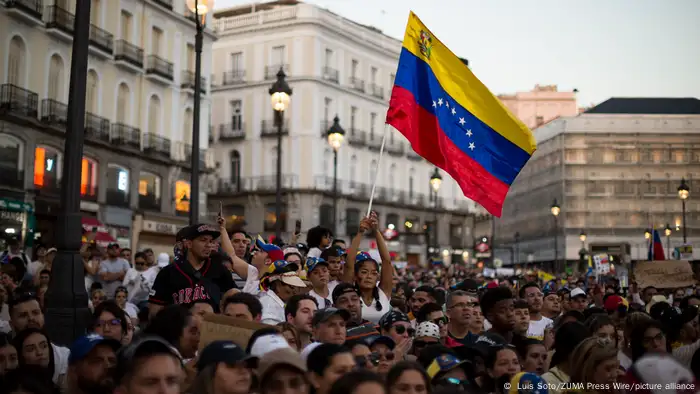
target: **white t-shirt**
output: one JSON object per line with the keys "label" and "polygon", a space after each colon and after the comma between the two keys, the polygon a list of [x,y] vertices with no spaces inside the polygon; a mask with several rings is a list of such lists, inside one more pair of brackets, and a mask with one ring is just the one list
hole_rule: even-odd
{"label": "white t-shirt", "polygon": [[37,260],[35,261],[29,262],[27,266],[27,271],[32,277],[32,278],[36,276],[40,271],[44,264]]}
{"label": "white t-shirt", "polygon": [[545,339],[544,338],[545,329],[549,326],[553,324],[552,320],[546,317],[542,316],[540,320],[536,321],[534,320],[530,320],[529,326],[526,337],[541,340]]}
{"label": "white t-shirt", "polygon": [[364,300],[362,300],[362,318],[377,324],[382,316],[392,310],[391,309],[390,300],[381,288],[377,288],[379,293],[379,302],[381,306],[381,310],[377,310],[376,303],[377,305],[377,300],[373,299],[372,304],[370,305],[365,304]]}
{"label": "white t-shirt", "polygon": [[327,307],[331,307],[332,305],[331,293],[329,293],[328,298],[325,298],[317,293],[313,290],[312,290],[307,294],[309,295],[315,299],[319,310],[324,309]]}
{"label": "white t-shirt", "polygon": [[138,318],[139,309],[132,303],[128,301],[123,309],[127,315],[131,318]]}

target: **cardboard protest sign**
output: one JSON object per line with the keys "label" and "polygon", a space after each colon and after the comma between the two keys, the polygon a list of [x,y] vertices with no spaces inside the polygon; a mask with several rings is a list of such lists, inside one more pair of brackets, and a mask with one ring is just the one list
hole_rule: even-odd
{"label": "cardboard protest sign", "polygon": [[650,286],[658,288],[673,288],[693,286],[696,283],[693,271],[688,261],[668,260],[662,261],[651,261],[639,262],[635,264],[633,272],[635,280],[640,289]]}
{"label": "cardboard protest sign", "polygon": [[247,346],[248,342],[254,331],[263,328],[271,326],[256,322],[233,318],[225,315],[205,314],[203,318],[199,348],[200,350],[210,343],[217,340],[230,340],[244,348]]}

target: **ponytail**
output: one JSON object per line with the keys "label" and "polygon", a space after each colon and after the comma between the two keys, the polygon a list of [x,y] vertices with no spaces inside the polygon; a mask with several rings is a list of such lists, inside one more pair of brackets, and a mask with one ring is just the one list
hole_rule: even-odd
{"label": "ponytail", "polygon": [[383,308],[382,304],[381,306],[379,291],[378,287],[375,286],[373,289],[373,297],[375,300],[375,307],[377,311],[381,311]]}

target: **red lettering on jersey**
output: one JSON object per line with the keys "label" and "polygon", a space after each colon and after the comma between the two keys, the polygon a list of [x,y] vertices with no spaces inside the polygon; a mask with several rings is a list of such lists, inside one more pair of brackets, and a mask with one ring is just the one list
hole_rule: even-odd
{"label": "red lettering on jersey", "polygon": [[185,299],[184,303],[187,304],[191,303],[192,301],[193,290],[192,288],[188,288],[186,289],[185,290]]}

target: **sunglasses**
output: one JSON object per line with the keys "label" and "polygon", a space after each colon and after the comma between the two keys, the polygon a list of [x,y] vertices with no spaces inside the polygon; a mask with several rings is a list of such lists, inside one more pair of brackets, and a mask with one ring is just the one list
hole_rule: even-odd
{"label": "sunglasses", "polygon": [[433,323],[439,326],[443,326],[447,324],[449,320],[446,316],[441,316],[443,317],[437,318],[432,320]]}
{"label": "sunglasses", "polygon": [[355,361],[356,365],[360,368],[364,368],[367,364],[369,362],[372,366],[376,367],[379,363],[379,355],[376,353],[371,353],[371,354],[363,356],[357,356],[355,357]]}
{"label": "sunglasses", "polygon": [[414,336],[415,332],[415,329],[410,327],[406,328],[408,327],[402,325],[400,326],[394,326],[395,332],[399,335],[403,335],[407,331],[409,336]]}
{"label": "sunglasses", "polygon": [[377,357],[378,361],[379,360],[385,359],[387,361],[392,361],[395,359],[395,355],[394,352],[390,351],[388,352],[383,354],[375,353],[377,352],[372,353],[372,355]]}

